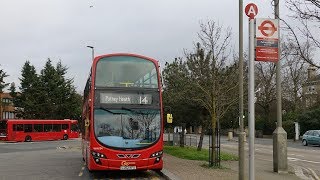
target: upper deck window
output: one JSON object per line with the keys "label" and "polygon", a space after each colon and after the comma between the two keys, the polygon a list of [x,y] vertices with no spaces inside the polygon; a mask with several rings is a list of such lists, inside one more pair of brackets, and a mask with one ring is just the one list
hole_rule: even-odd
{"label": "upper deck window", "polygon": [[151,61],[144,59],[136,57],[128,56],[115,56],[111,57],[107,57],[103,58],[98,61],[96,69],[95,86],[98,87],[129,87],[150,88],[158,88],[158,78],[155,64]]}

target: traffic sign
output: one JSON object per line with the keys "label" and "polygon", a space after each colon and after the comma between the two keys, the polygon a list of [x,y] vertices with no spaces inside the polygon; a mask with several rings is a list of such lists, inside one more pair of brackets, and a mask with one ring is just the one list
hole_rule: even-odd
{"label": "traffic sign", "polygon": [[249,3],[245,8],[245,13],[250,19],[254,19],[254,18],[258,13],[258,7],[253,3]]}
{"label": "traffic sign", "polygon": [[173,118],[172,114],[167,114],[167,123],[172,123]]}
{"label": "traffic sign", "polygon": [[278,19],[266,19],[261,18],[257,19],[256,20],[256,31],[255,36],[256,34],[255,55],[255,59],[256,61],[260,61],[277,62],[279,59],[278,55],[279,55],[278,45],[279,39],[279,23]]}
{"label": "traffic sign", "polygon": [[260,30],[261,34],[267,37],[268,37],[272,36],[276,31],[277,33],[277,27],[275,27],[275,25],[272,21],[268,20],[266,20],[262,22],[260,26],[258,26],[258,30]]}

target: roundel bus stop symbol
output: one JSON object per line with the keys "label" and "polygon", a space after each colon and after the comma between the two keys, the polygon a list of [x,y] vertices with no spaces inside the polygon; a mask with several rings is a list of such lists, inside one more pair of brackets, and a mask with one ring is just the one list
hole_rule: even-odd
{"label": "roundel bus stop symbol", "polygon": [[258,9],[257,5],[253,3],[250,3],[246,5],[245,9],[245,13],[250,19],[254,19],[254,18],[258,13]]}
{"label": "roundel bus stop symbol", "polygon": [[273,35],[277,30],[277,27],[275,27],[274,23],[269,20],[266,20],[262,22],[260,26],[258,26],[258,30],[260,30],[261,34],[267,37],[269,37]]}

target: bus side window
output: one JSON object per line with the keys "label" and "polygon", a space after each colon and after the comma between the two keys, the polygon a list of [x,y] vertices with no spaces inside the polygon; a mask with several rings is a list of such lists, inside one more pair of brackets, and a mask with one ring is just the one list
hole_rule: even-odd
{"label": "bus side window", "polygon": [[24,124],[24,132],[32,132],[32,124]]}
{"label": "bus side window", "polygon": [[34,124],[34,131],[37,132],[43,132],[43,124]]}
{"label": "bus side window", "polygon": [[53,132],[60,132],[61,130],[61,124],[53,124]]}
{"label": "bus side window", "polygon": [[24,130],[23,125],[24,124],[17,124],[16,131],[23,131]]}
{"label": "bus side window", "polygon": [[17,124],[13,124],[13,131],[17,131]]}
{"label": "bus side window", "polygon": [[44,124],[44,131],[47,132],[52,132],[52,124]]}
{"label": "bus side window", "polygon": [[68,125],[69,124],[62,124],[62,130],[67,130],[69,128]]}

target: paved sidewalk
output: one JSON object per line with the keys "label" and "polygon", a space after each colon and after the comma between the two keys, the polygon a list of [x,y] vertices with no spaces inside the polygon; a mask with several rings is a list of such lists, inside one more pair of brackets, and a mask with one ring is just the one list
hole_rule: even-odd
{"label": "paved sidewalk", "polygon": [[[222,169],[215,169],[207,168],[200,166],[207,162],[201,161],[187,160],[178,158],[164,153],[164,170],[162,171],[165,176],[172,180],[220,180],[218,179],[225,180],[238,180],[238,161],[232,161],[222,162],[221,165],[226,168]],[[288,174],[277,174],[272,171],[272,162],[264,161],[256,161],[256,180],[295,180],[299,178],[292,173],[293,170],[290,166]],[[246,171],[247,174],[245,179],[248,179],[248,171]]]}

